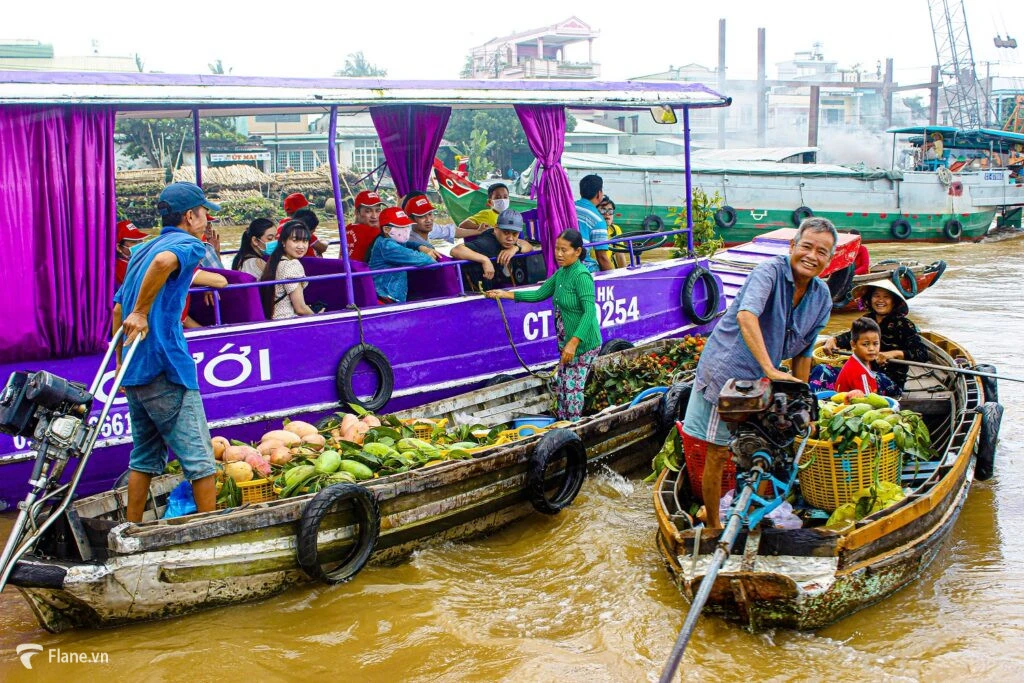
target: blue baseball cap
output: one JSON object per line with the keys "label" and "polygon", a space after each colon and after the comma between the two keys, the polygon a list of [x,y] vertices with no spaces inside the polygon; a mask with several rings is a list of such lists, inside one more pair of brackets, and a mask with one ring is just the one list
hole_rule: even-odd
{"label": "blue baseball cap", "polygon": [[518,212],[512,209],[505,209],[498,217],[496,224],[496,228],[504,230],[522,232],[524,228],[524,221],[522,215]]}
{"label": "blue baseball cap", "polygon": [[165,187],[160,195],[157,208],[161,216],[177,213],[183,213],[201,205],[211,211],[221,211],[220,206],[208,200],[203,190],[197,184],[184,182],[175,182]]}

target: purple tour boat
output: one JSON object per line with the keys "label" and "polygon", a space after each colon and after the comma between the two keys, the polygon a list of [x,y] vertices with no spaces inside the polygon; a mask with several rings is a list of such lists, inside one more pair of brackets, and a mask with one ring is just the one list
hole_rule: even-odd
{"label": "purple tour boat", "polygon": [[[6,324],[0,334],[0,378],[16,370],[46,370],[73,381],[87,382],[95,373],[109,339],[116,215],[114,184],[114,121],[119,117],[192,117],[197,130],[200,117],[303,112],[330,116],[328,145],[336,206],[342,206],[334,137],[338,112],[371,111],[398,194],[425,189],[451,109],[514,106],[543,173],[537,185],[538,207],[530,235],[540,242],[547,273],[553,272],[553,241],[562,227],[576,225],[572,191],[560,162],[564,141],[566,109],[649,109],[661,121],[683,121],[688,155],[690,109],[729,105],[730,99],[696,83],[535,81],[408,81],[132,74],[0,72],[0,235],[5,249],[3,315]],[[354,395],[388,413],[480,387],[500,374],[524,372],[509,341],[497,303],[465,290],[460,261],[446,261],[410,272],[410,302],[379,306],[368,267],[348,258],[343,216],[339,214],[340,259],[306,259],[307,300],[324,302],[326,314],[268,322],[263,316],[256,283],[246,274],[223,270],[232,285],[217,292],[212,308],[193,296],[192,315],[209,326],[187,331],[211,431],[242,440],[256,438],[288,413],[327,414]],[[643,263],[629,245],[645,236],[614,239],[630,249],[630,267],[596,275],[597,304],[604,337],[639,342],[708,331],[746,276],[692,257]],[[107,488],[126,469],[131,440],[127,407],[122,397],[112,407],[78,492],[85,495]],[[554,318],[549,303],[506,305],[507,326],[520,356],[530,369],[552,364],[557,358]],[[25,496],[34,454],[24,439],[0,435],[0,511]],[[687,171],[678,202],[690,208],[690,177]],[[97,397],[99,406],[114,377],[111,365]],[[202,184],[201,153],[196,135],[196,179]],[[692,254],[692,222],[684,229],[663,234],[687,233]]]}

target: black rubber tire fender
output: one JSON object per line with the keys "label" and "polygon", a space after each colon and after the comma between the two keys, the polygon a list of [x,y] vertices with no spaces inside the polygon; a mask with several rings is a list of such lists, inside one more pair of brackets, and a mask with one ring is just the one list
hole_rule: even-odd
{"label": "black rubber tire fender", "polygon": [[[998,380],[994,377],[979,377],[984,393],[984,401],[998,403],[999,399],[998,388]],[[994,375],[998,374],[996,366],[988,364],[979,364],[974,367],[975,371],[989,373]]]}
{"label": "black rubber tire fender", "polygon": [[734,227],[738,219],[738,215],[735,209],[730,206],[726,205],[721,207],[714,212],[714,221],[717,226],[723,229],[728,229]]}
{"label": "black rubber tire fender", "polygon": [[904,240],[910,237],[912,230],[912,226],[906,219],[898,218],[892,222],[890,229],[891,235],[898,240]]}
{"label": "black rubber tire fender", "polygon": [[[572,503],[579,492],[586,477],[587,465],[586,450],[580,437],[569,429],[559,428],[546,432],[539,441],[529,459],[526,482],[526,493],[535,510],[544,514],[554,515]],[[546,492],[546,473],[551,464],[563,457],[565,458],[565,475],[561,485],[553,498],[548,498]]]}
{"label": "black rubber tire fender", "polygon": [[976,460],[974,480],[984,481],[990,479],[994,473],[994,463],[999,432],[1003,411],[1003,406],[995,402],[986,402],[978,410],[982,417],[982,424],[976,454]]}
{"label": "black rubber tire fender", "polygon": [[[890,280],[906,299],[910,299],[917,295],[918,291],[918,287],[915,275],[910,267],[905,265],[901,265],[891,272]],[[902,281],[905,276],[910,282],[909,289],[903,285]]]}
{"label": "black rubber tire fender", "polygon": [[599,352],[599,356],[602,356],[617,352],[634,348],[634,344],[627,340],[622,338],[613,338],[603,343]]}
{"label": "black rubber tire fender", "polygon": [[944,260],[940,259],[925,267],[925,273],[936,272],[935,276],[931,283],[933,285],[939,281],[947,267],[947,263]]}
{"label": "black rubber tire fender", "polygon": [[[699,264],[689,273],[684,282],[681,291],[681,304],[685,315],[690,321],[700,324],[706,324],[714,320],[717,315],[720,301],[720,293],[713,273]],[[705,289],[708,294],[707,308],[703,314],[698,314],[694,305],[694,291],[697,283],[702,281],[705,285]]]}
{"label": "black rubber tire fender", "polygon": [[791,217],[794,226],[799,227],[803,220],[814,216],[813,210],[806,206],[801,206],[794,210]]}
{"label": "black rubber tire fender", "polygon": [[655,214],[650,214],[644,218],[641,224],[642,230],[646,231],[661,232],[664,228],[664,222],[662,218]]}
{"label": "black rubber tire fender", "polygon": [[672,385],[661,397],[659,406],[657,423],[658,427],[657,436],[659,447],[663,444],[669,433],[674,427],[676,422],[683,419],[689,402],[692,389],[692,382],[680,382]]}
{"label": "black rubber tire fender", "polygon": [[832,273],[827,280],[827,284],[830,291],[832,300],[834,305],[843,302],[842,306],[849,301],[852,290],[852,286],[855,274],[856,264],[851,264],[847,267]]}
{"label": "black rubber tire fender", "polygon": [[[300,518],[296,546],[297,561],[301,569],[311,578],[327,584],[337,584],[349,581],[367,564],[374,550],[380,531],[380,511],[375,497],[369,490],[359,484],[339,483],[320,490],[305,507]],[[359,533],[354,546],[346,558],[335,568],[327,570],[320,564],[317,539],[322,520],[337,503],[351,500],[358,519]]]}
{"label": "black rubber tire fender", "polygon": [[672,239],[672,235],[665,235],[659,230],[639,230],[619,237],[625,237],[640,238],[646,235],[650,235],[649,239],[634,239],[629,242],[619,242],[607,245],[609,250],[614,253],[628,254],[631,250],[633,254],[640,254],[663,246]]}
{"label": "black rubber tire fender", "polygon": [[[391,398],[394,388],[394,379],[393,368],[381,349],[369,344],[357,344],[347,350],[339,362],[336,373],[336,388],[341,402],[346,405],[354,403],[371,412],[376,412],[385,406]],[[355,392],[353,386],[353,376],[358,363],[364,359],[376,372],[380,381],[375,394],[367,401],[362,401]]]}
{"label": "black rubber tire fender", "polygon": [[960,220],[952,218],[945,222],[943,229],[943,233],[946,238],[951,241],[958,241],[961,237],[963,233],[963,226]]}
{"label": "black rubber tire fender", "polygon": [[483,387],[485,388],[490,387],[510,381],[514,380],[516,378],[514,376],[507,374],[499,374],[490,378],[484,382]]}

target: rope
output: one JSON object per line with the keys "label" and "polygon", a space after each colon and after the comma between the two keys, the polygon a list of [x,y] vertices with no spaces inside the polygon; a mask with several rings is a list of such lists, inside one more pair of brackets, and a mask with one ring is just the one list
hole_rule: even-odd
{"label": "rope", "polygon": [[346,308],[355,310],[357,314],[357,320],[359,332],[360,345],[365,345],[365,338],[362,317],[360,308],[354,303],[350,303]]}
{"label": "rope", "polygon": [[[515,344],[507,318],[500,298],[495,298],[499,309],[508,341],[521,367],[531,375],[546,382],[550,382],[555,376],[555,371],[545,373],[532,370],[522,358]],[[480,292],[484,293],[482,282],[478,282],[477,286]]]}

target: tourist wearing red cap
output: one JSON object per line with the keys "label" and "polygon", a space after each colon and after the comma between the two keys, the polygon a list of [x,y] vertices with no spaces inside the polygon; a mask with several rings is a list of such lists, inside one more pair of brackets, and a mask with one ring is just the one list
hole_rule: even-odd
{"label": "tourist wearing red cap", "polygon": [[[436,258],[419,251],[412,250],[406,246],[412,232],[413,222],[404,211],[396,208],[386,208],[380,214],[381,231],[372,243],[370,249],[369,266],[371,270],[379,270],[409,266],[419,266],[433,264]],[[381,303],[406,302],[408,292],[408,280],[406,271],[400,272],[384,273],[373,275],[374,284]]]}
{"label": "tourist wearing red cap", "polygon": [[346,233],[347,245],[350,258],[367,264],[371,245],[380,233],[379,217],[384,206],[384,202],[376,191],[363,191],[357,193],[354,204],[355,222],[346,226]]}
{"label": "tourist wearing red cap", "polygon": [[115,279],[118,286],[122,284],[125,278],[132,247],[151,237],[151,235],[141,231],[130,220],[124,220],[117,223],[117,235],[115,269]]}
{"label": "tourist wearing red cap", "polygon": [[292,217],[298,210],[309,206],[309,202],[302,193],[292,193],[285,198],[283,204],[284,211],[288,217]]}
{"label": "tourist wearing red cap", "polygon": [[452,224],[437,225],[434,221],[435,208],[423,192],[412,192],[407,195],[403,203],[404,211],[414,222],[413,231],[409,242],[420,245],[431,246],[430,240],[439,239],[454,243],[454,239],[481,235],[481,230],[462,228]]}

